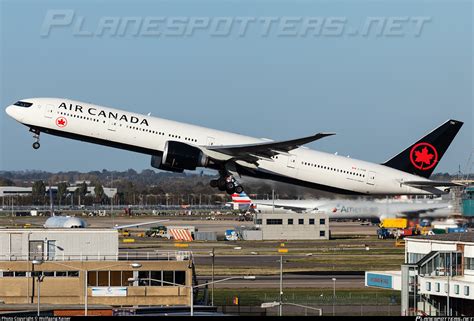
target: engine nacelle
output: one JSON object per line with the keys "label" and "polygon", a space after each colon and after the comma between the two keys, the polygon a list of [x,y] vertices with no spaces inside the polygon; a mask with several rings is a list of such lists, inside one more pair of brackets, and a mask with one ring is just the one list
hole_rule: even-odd
{"label": "engine nacelle", "polygon": [[205,167],[208,165],[209,161],[208,157],[202,153],[202,152],[199,148],[189,145],[185,143],[174,141],[167,141],[163,153],[161,165],[166,167],[173,168],[190,170],[194,170],[198,167]]}
{"label": "engine nacelle", "polygon": [[185,170],[181,168],[174,168],[163,164],[162,159],[163,159],[162,156],[159,156],[153,155],[151,159],[151,166],[158,169],[174,172],[181,173]]}

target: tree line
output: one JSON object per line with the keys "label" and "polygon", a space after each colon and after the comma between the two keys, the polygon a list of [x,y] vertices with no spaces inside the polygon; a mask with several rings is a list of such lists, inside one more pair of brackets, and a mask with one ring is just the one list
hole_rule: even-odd
{"label": "tree line", "polygon": [[[210,187],[209,182],[214,176],[206,174],[202,171],[198,173],[171,173],[148,169],[138,172],[132,169],[125,171],[111,171],[104,169],[100,171],[81,172],[73,171],[52,173],[43,171],[0,171],[0,186],[15,186],[32,187],[32,195],[16,197],[15,204],[22,205],[46,205],[50,203],[50,196],[47,192],[49,186],[57,186],[57,192],[52,195],[54,205],[81,205],[104,204],[129,205],[160,205],[209,204],[230,201],[230,197],[224,193]],[[244,185],[246,193],[255,198],[270,198],[273,191],[277,198],[287,199],[314,198],[323,197],[330,198],[342,196],[287,184],[250,178],[237,178]],[[457,178],[446,173],[433,174],[432,179],[445,180]],[[104,187],[117,188],[117,194],[111,199],[104,193]],[[67,190],[72,186],[77,187],[73,193]],[[89,186],[94,191],[94,195],[88,192]]]}

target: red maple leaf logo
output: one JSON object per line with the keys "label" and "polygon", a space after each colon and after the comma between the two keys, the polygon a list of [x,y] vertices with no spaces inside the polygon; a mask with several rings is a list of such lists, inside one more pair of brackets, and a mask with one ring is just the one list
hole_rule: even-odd
{"label": "red maple leaf logo", "polygon": [[59,127],[65,127],[67,125],[67,121],[64,117],[60,117],[56,119],[56,125]]}
{"label": "red maple leaf logo", "polygon": [[430,165],[432,158],[433,160],[434,154],[428,153],[428,149],[429,148],[425,147],[420,151],[415,151],[415,158],[416,156],[415,162],[420,163],[424,163],[428,165]]}
{"label": "red maple leaf logo", "polygon": [[431,144],[424,142],[416,144],[411,150],[410,155],[410,160],[414,167],[420,170],[427,170],[432,168],[436,165],[438,158],[438,154],[436,148]]}

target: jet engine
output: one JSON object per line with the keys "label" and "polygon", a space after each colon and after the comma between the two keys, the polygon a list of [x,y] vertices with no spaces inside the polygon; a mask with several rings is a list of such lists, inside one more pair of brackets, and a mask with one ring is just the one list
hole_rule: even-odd
{"label": "jet engine", "polygon": [[209,161],[208,157],[204,155],[200,149],[182,142],[172,141],[167,141],[164,148],[163,155],[161,156],[152,156],[151,166],[164,170],[176,172],[183,172],[183,170],[194,170],[198,167],[206,167]]}

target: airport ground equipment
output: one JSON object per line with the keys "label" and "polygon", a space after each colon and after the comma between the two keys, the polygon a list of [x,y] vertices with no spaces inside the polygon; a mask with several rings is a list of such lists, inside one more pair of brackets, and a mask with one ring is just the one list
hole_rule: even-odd
{"label": "airport ground equipment", "polygon": [[387,218],[383,220],[382,221],[379,226],[382,228],[390,228],[403,229],[407,228],[408,224],[408,220],[405,218]]}
{"label": "airport ground equipment", "polygon": [[160,237],[162,238],[167,237],[167,230],[166,226],[161,225],[159,226],[154,226],[148,229],[145,233],[146,237]]}
{"label": "airport ground equipment", "polygon": [[384,228],[381,228],[377,230],[377,235],[379,239],[390,239],[395,237],[393,233],[393,232],[388,229]]}

